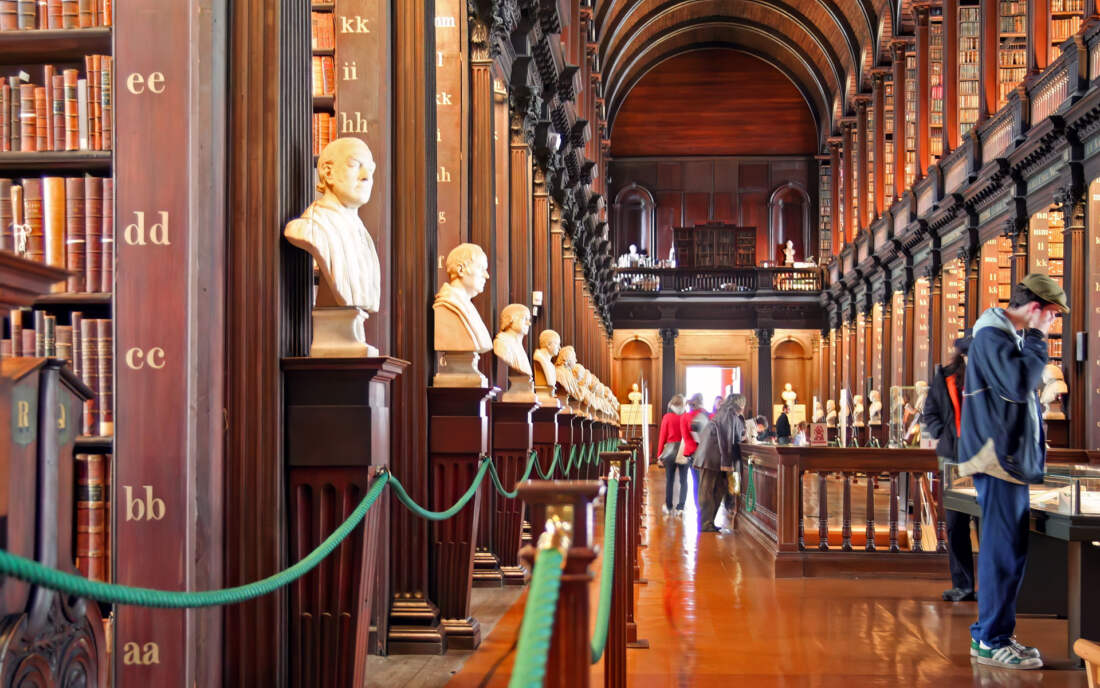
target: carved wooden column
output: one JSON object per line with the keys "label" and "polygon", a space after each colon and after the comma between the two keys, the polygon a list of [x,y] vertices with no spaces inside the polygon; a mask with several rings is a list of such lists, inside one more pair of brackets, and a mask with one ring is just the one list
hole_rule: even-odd
{"label": "carved wooden column", "polygon": [[[495,198],[501,191],[495,188],[494,151],[494,99],[492,70],[493,62],[489,50],[489,27],[481,20],[472,14],[469,19],[470,69],[469,92],[470,131],[469,210],[470,241],[484,249],[488,257],[495,253],[494,223],[496,210]],[[490,287],[472,299],[484,323],[492,324],[496,320],[492,300],[494,288]],[[479,363],[479,368],[493,381],[507,378],[495,376],[490,357],[485,356]],[[491,260],[490,271],[494,280],[500,278]]]}
{"label": "carved wooden column", "polygon": [[850,121],[841,122],[843,142],[843,187],[841,191],[843,208],[844,226],[844,243],[847,244],[853,241],[858,230],[859,224],[856,217],[857,209],[852,202],[852,189],[855,181],[853,177],[855,166],[854,162],[855,150],[853,138],[854,123]]}
{"label": "carved wooden column", "polygon": [[531,237],[532,169],[530,148],[528,144],[530,121],[525,112],[513,110],[511,114],[511,136],[510,159],[511,176],[509,193],[511,212],[511,227],[510,240],[511,244],[510,263],[511,269],[509,295],[510,302],[526,304],[530,303],[531,281]]}
{"label": "carved wooden column", "polygon": [[885,195],[885,82],[887,74],[881,71],[875,71],[872,75],[873,82],[872,99],[872,104],[874,136],[873,157],[874,165],[874,196],[872,200],[875,218],[880,217],[887,206]]}
{"label": "carved wooden column", "polygon": [[[430,0],[398,0],[393,9],[394,70],[393,117],[393,231],[394,281],[402,287],[392,290],[393,355],[411,362],[410,368],[393,385],[393,406],[401,410],[401,423],[393,423],[392,470],[406,488],[411,498],[420,504],[429,504],[428,477],[428,406],[425,390],[435,365],[429,345],[431,302],[436,289],[436,213],[435,190],[436,145],[434,75],[434,2]],[[393,529],[391,555],[393,598],[388,632],[390,653],[443,653],[446,643],[438,622],[438,610],[430,597],[428,571],[429,536],[427,523],[399,504],[392,504]]]}
{"label": "carved wooden column", "polygon": [[[533,436],[532,415],[541,408],[537,404],[501,401],[493,403],[493,459],[505,490],[512,491],[522,476],[532,444]],[[507,499],[490,489],[486,489],[485,494],[493,494],[492,552],[497,558],[503,582],[508,585],[524,585],[526,573],[519,563],[523,514],[523,503],[518,499]],[[555,415],[558,409],[552,408]]]}
{"label": "carved wooden column", "polygon": [[893,198],[900,198],[906,187],[904,134],[905,130],[906,95],[905,86],[906,82],[905,55],[907,45],[905,41],[896,41],[891,44],[892,52],[894,116],[894,181]]}
{"label": "carved wooden column", "polygon": [[[534,184],[532,226],[533,245],[532,290],[543,292],[543,303],[546,304],[553,299],[550,284],[551,254],[550,247],[551,238],[550,225],[550,200],[545,172],[537,165],[534,170]],[[544,317],[541,322],[547,322]],[[532,347],[536,344],[532,340]]]}
{"label": "carved wooden column", "polygon": [[913,385],[915,380],[915,355],[916,351],[915,336],[915,285],[911,279],[906,285],[904,296],[903,331],[904,335],[903,350],[903,376],[902,385],[907,386]]}
{"label": "carved wooden column", "polygon": [[549,286],[545,299],[548,304],[549,328],[558,332],[562,337],[563,344],[569,342],[565,339],[564,322],[565,317],[564,294],[564,264],[563,243],[565,236],[561,226],[561,209],[555,204],[551,210],[550,238],[549,242],[550,260]]}
{"label": "carved wooden column", "polygon": [[832,176],[832,180],[830,192],[831,196],[832,228],[832,255],[839,255],[844,242],[842,214],[840,206],[840,187],[839,180],[841,167],[840,162],[840,153],[841,139],[831,137],[828,141],[830,160],[830,172]]}
{"label": "carved wooden column", "polygon": [[[882,330],[879,334],[881,341],[881,352],[883,377],[883,400],[890,400],[889,387],[891,386],[893,363],[892,309],[893,293],[888,282],[882,292],[878,295],[882,309]],[[884,408],[889,409],[888,401]]]}
{"label": "carved wooden column", "polygon": [[678,335],[678,330],[673,328],[664,328],[659,331],[662,344],[661,391],[662,389],[661,409],[665,409],[672,397],[677,393],[675,342]]}
{"label": "carved wooden column", "polygon": [[766,328],[759,328],[754,331],[758,343],[757,374],[757,406],[760,410],[770,421],[772,417],[771,409],[774,402],[772,392],[772,338],[774,334],[774,329]]}
{"label": "carved wooden column", "polygon": [[1018,284],[1028,273],[1028,221],[1014,216],[1004,222],[1004,236],[1012,242],[1011,275],[1012,285]]}
{"label": "carved wooden column", "polygon": [[869,380],[873,377],[874,370],[873,351],[874,351],[873,338],[873,298],[869,293],[865,299],[861,299],[860,307],[863,317],[863,324],[864,332],[863,337],[864,349],[861,355],[864,362],[864,368],[865,372],[863,378],[860,382],[859,388],[865,399],[865,403],[869,405],[868,393],[874,384]]}
{"label": "carved wooden column", "polygon": [[867,142],[867,112],[870,101],[869,97],[862,95],[856,97],[857,118],[856,127],[856,144],[858,176],[856,219],[855,230],[857,234],[868,226],[868,216],[872,201],[868,195],[868,185],[866,177],[868,173],[867,157],[868,153]]}
{"label": "carved wooden column", "polygon": [[930,160],[930,147],[929,143],[930,133],[930,72],[929,49],[929,6],[919,5],[914,8],[915,18],[917,76],[916,85],[917,111],[916,142],[916,160],[914,180],[922,179],[927,171]]}
{"label": "carved wooden column", "polygon": [[999,31],[998,33],[999,0],[980,0],[980,12],[981,26],[980,33],[981,47],[979,60],[981,81],[978,120],[975,127],[979,126],[999,109],[998,105]]}
{"label": "carved wooden column", "polygon": [[971,328],[980,314],[981,295],[980,290],[980,250],[976,247],[965,246],[959,249],[958,257],[963,262],[965,279],[965,328]]}
{"label": "carved wooden column", "polygon": [[942,82],[944,90],[943,121],[943,153],[944,157],[961,145],[959,130],[958,58],[959,42],[958,17],[959,11],[959,0],[943,0],[943,75]]}
{"label": "carved wooden column", "polygon": [[943,331],[943,274],[942,265],[937,264],[934,269],[930,269],[928,275],[930,282],[929,345],[928,378],[929,384],[932,379],[937,365],[945,362],[939,360],[942,349]]}
{"label": "carved wooden column", "polygon": [[1027,0],[1027,75],[1036,75],[1049,65],[1049,53],[1051,45],[1049,26],[1050,22],[1050,0]]}
{"label": "carved wooden column", "polygon": [[1066,222],[1063,236],[1064,272],[1063,281],[1071,310],[1064,318],[1062,330],[1063,354],[1062,360],[1066,379],[1069,383],[1068,406],[1069,430],[1069,446],[1073,448],[1085,448],[1089,416],[1086,406],[1088,379],[1086,367],[1089,361],[1078,362],[1077,333],[1087,331],[1087,274],[1089,254],[1096,249],[1090,248],[1086,251],[1086,197],[1073,189],[1064,189],[1055,197],[1062,207]]}
{"label": "carved wooden column", "polygon": [[[520,496],[530,507],[535,540],[542,533],[547,520],[556,517],[571,526],[572,536],[564,565],[543,683],[546,688],[588,688],[591,671],[591,641],[589,627],[590,587],[593,577],[589,569],[596,556],[588,528],[592,521],[592,502],[600,492],[600,483],[593,481],[528,481],[519,486]],[[523,551],[523,559],[533,566],[534,550],[529,547]]]}
{"label": "carved wooden column", "polygon": [[821,330],[821,351],[819,363],[819,396],[823,409],[825,405],[825,400],[832,398],[832,392],[830,388],[830,371],[832,367],[831,339],[829,327],[826,327]]}

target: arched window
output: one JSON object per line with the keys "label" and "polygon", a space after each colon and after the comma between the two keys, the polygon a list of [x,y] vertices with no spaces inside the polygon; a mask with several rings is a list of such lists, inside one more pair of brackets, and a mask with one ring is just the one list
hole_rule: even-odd
{"label": "arched window", "polygon": [[796,258],[803,262],[808,256],[807,251],[816,247],[812,236],[810,221],[810,199],[805,189],[794,183],[789,183],[778,188],[773,192],[769,201],[769,235],[774,251],[774,259],[782,266],[784,259],[783,249],[789,239],[793,244]]}
{"label": "arched window", "polygon": [[652,194],[645,188],[633,183],[619,191],[613,205],[614,227],[614,250],[616,256],[627,253],[630,245],[635,245],[639,252],[654,257],[655,200]]}

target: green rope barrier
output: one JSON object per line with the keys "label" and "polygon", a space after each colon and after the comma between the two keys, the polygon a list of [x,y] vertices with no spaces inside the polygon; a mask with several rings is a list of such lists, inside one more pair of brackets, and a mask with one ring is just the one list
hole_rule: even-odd
{"label": "green rope barrier", "polygon": [[745,503],[745,513],[751,513],[755,510],[756,502],[755,488],[754,471],[754,465],[749,463],[748,468],[744,499]]}
{"label": "green rope barrier", "polygon": [[397,479],[387,472],[375,480],[354,512],[320,545],[304,558],[289,568],[272,576],[241,586],[213,591],[173,591],[136,587],[93,581],[81,576],[45,567],[37,562],[0,550],[0,574],[10,576],[34,585],[39,585],[71,595],[110,603],[162,608],[194,608],[236,604],[267,594],[294,581],[314,568],[338,546],[360,523],[386,486]]}
{"label": "green rope barrier", "polygon": [[607,640],[614,572],[614,561],[616,540],[615,533],[619,480],[616,478],[607,480],[607,498],[605,504],[604,535],[604,546],[602,554],[600,581],[600,592],[598,601],[596,623],[591,642],[592,664],[597,663],[603,655]]}
{"label": "green rope barrier", "polygon": [[492,461],[484,455],[481,460],[481,464],[473,482],[464,494],[447,510],[436,512],[425,509],[412,500],[399,480],[394,476],[390,476],[390,484],[399,500],[415,514],[429,520],[439,521],[448,519],[459,513],[474,496],[485,476],[493,468]]}
{"label": "green rope barrier", "polygon": [[490,477],[498,493],[508,499],[515,499],[518,495],[518,484],[527,480],[531,474],[537,462],[537,453],[533,451],[529,455],[528,464],[524,474],[516,483],[516,489],[509,491],[505,490],[495,467],[492,461],[487,461],[490,465]]}
{"label": "green rope barrier", "polygon": [[558,549],[548,548],[539,550],[533,571],[518,640],[518,646],[512,675],[509,684],[510,688],[535,688],[543,685],[557,601],[559,596],[563,555]]}

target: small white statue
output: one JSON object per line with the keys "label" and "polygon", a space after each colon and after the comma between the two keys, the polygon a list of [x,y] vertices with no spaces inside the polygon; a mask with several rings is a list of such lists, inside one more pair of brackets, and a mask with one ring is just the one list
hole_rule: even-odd
{"label": "small white statue", "polygon": [[785,383],[783,392],[780,395],[786,405],[793,409],[797,398],[797,395],[793,388],[791,383]]}
{"label": "small white statue", "polygon": [[838,420],[841,426],[847,426],[849,422],[850,418],[851,409],[848,395],[846,391],[842,391],[838,413]]}
{"label": "small white statue", "polygon": [[882,403],[880,393],[876,390],[870,390],[868,394],[870,400],[868,410],[870,425],[880,425],[881,421]]}
{"label": "small white statue", "polygon": [[633,244],[629,245],[628,253],[619,257],[619,267],[624,268],[635,267],[639,264],[640,257],[637,251],[637,246]]}
{"label": "small white statue", "polygon": [[812,423],[821,423],[824,418],[824,411],[820,401],[816,396],[814,396],[812,406]]}
{"label": "small white statue", "polygon": [[789,266],[793,266],[795,262],[795,252],[793,242],[792,240],[788,240],[783,251],[785,258],[785,265]]}
{"label": "small white statue", "polygon": [[488,381],[476,368],[478,357],[492,348],[492,339],[471,299],[482,292],[489,277],[487,257],[482,249],[474,244],[464,243],[452,249],[445,262],[449,282],[442,285],[433,302],[435,349],[439,356],[438,372],[433,380],[434,386],[467,387],[485,387]]}
{"label": "small white statue", "polygon": [[825,416],[827,427],[836,427],[837,421],[837,411],[835,401],[829,398],[826,402],[826,414]]}
{"label": "small white statue", "polygon": [[638,384],[635,382],[632,386],[632,391],[627,395],[629,400],[632,405],[640,405],[642,397]]}
{"label": "small white statue", "polygon": [[916,398],[913,405],[917,412],[923,412],[923,408],[930,388],[929,388],[928,383],[923,380],[918,380],[914,383]]}
{"label": "small white statue", "polygon": [[556,371],[553,360],[562,347],[560,337],[556,331],[547,329],[542,331],[539,336],[539,347],[532,356],[534,363],[534,384],[537,397],[541,406],[559,407],[559,403],[554,394],[554,389],[557,383]]}
{"label": "small white statue", "polygon": [[572,346],[563,346],[559,351],[554,360],[556,381],[556,395],[561,403],[561,408],[572,414],[573,410],[569,403],[570,398],[575,399],[579,398],[579,392],[573,372],[577,360],[575,351]]}
{"label": "small white statue", "polygon": [[852,410],[853,426],[858,427],[864,427],[864,400],[863,395],[855,395],[853,398],[853,406]]}
{"label": "small white statue", "polygon": [[493,349],[497,358],[505,362],[509,368],[509,388],[500,399],[505,402],[535,402],[535,392],[533,387],[531,366],[527,357],[524,339],[529,332],[531,317],[529,309],[524,304],[509,304],[500,313],[500,329],[493,342]]}
{"label": "small white statue", "polygon": [[284,235],[291,244],[308,252],[316,263],[321,275],[315,306],[312,312],[313,336],[310,355],[321,357],[377,356],[377,349],[366,343],[363,324],[369,313],[377,313],[380,300],[380,264],[373,240],[359,216],[359,208],[371,199],[375,163],[367,143],[355,138],[345,137],[329,142],[322,151],[317,164],[319,199],[313,202],[300,216],[286,225]]}
{"label": "small white statue", "polygon": [[1041,379],[1043,384],[1040,394],[1040,402],[1043,406],[1043,420],[1061,420],[1066,418],[1062,405],[1062,399],[1064,394],[1068,393],[1068,387],[1064,379],[1064,375],[1060,367],[1052,363],[1048,363],[1044,368]]}

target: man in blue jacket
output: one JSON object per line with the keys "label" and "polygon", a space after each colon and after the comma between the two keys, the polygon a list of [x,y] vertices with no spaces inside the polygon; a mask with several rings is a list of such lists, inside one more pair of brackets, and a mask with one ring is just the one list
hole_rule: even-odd
{"label": "man in blue jacket", "polygon": [[979,663],[1013,669],[1037,669],[1044,664],[1037,649],[1020,644],[1014,637],[1016,600],[1026,563],[1029,525],[1029,484],[1041,484],[1045,467],[1045,444],[1037,392],[1043,369],[1048,360],[1047,335],[1055,318],[1069,311],[1064,290],[1047,275],[1032,273],[1015,286],[1007,309],[993,308],[986,310],[974,325],[965,382],[965,398],[959,442],[960,475],[972,475],[981,509],[981,544],[978,560],[978,620],[971,626],[971,653]]}

